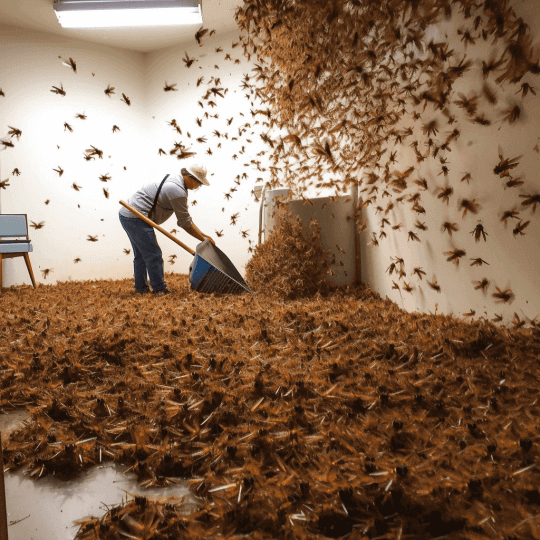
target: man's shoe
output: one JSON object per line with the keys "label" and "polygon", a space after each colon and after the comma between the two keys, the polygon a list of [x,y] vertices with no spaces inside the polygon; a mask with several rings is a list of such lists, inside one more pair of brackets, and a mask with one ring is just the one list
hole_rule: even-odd
{"label": "man's shoe", "polygon": [[167,288],[157,291],[153,291],[153,294],[156,296],[162,296],[170,294],[172,292],[168,289]]}

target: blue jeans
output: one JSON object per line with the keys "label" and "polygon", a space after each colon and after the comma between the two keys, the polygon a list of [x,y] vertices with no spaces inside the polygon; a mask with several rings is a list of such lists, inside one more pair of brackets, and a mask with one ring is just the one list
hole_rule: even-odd
{"label": "blue jeans", "polygon": [[134,268],[135,288],[138,293],[149,291],[147,279],[147,271],[153,291],[157,291],[165,289],[166,285],[164,281],[164,272],[162,252],[157,242],[154,228],[137,217],[132,218],[123,216],[119,214],[120,221],[129,238],[133,249],[134,259]]}

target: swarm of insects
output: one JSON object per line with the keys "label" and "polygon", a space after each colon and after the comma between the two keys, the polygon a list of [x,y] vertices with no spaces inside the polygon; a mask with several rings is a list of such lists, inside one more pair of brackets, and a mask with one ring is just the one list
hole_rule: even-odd
{"label": "swarm of insects", "polygon": [[[540,68],[527,24],[510,8],[506,9],[495,2],[458,0],[459,23],[456,37],[466,46],[463,55],[450,46],[450,39],[437,43],[425,37],[425,27],[455,15],[450,8],[432,0],[406,11],[404,5],[397,7],[386,2],[335,2],[324,4],[300,0],[285,12],[272,1],[262,3],[249,0],[236,10],[237,23],[248,35],[241,42],[247,56],[256,58],[255,77],[245,76],[244,87],[271,107],[271,125],[283,129],[283,135],[274,138],[266,134],[263,139],[270,147],[271,160],[281,166],[271,168],[271,185],[301,188],[323,184],[312,181],[314,177],[339,173],[345,180],[362,166],[368,199],[362,203],[384,211],[377,203],[382,197],[394,198],[389,189],[378,189],[391,184],[399,194],[413,182],[427,191],[427,181],[408,179],[415,166],[403,174],[399,169],[399,147],[408,145],[415,150],[417,164],[437,158],[441,165],[439,174],[451,180],[453,172],[449,163],[452,149],[461,136],[460,126],[451,126],[463,119],[488,129],[501,125],[493,118],[494,106],[499,102],[501,83],[521,84],[517,93],[523,98],[534,91],[534,85],[522,82],[524,75],[540,73]],[[499,162],[493,164],[493,172],[506,180],[505,188],[521,186],[525,181],[509,176],[522,156],[507,159],[499,147]],[[472,76],[476,64],[482,91],[454,92],[453,84],[466,74]],[[511,99],[503,109],[501,121],[513,124],[523,117],[524,105]],[[471,58],[468,53],[474,44],[484,40],[500,45],[500,50],[487,57]],[[460,192],[458,207],[463,219],[482,210],[476,198],[464,198]],[[381,247],[400,234],[397,227],[390,232],[381,230],[366,242],[368,246]],[[427,213],[418,193],[409,198],[412,212]],[[455,189],[448,184],[436,194],[447,205]],[[449,235],[458,229],[452,215],[442,226]],[[487,233],[481,225],[474,229],[474,241],[487,240]],[[388,202],[387,212],[403,200],[403,196]],[[461,182],[471,182],[471,172],[461,172]],[[291,31],[299,20],[303,21],[302,29],[296,29],[291,42]],[[535,197],[530,196],[522,205],[534,207]],[[408,240],[420,240],[416,234],[408,231]],[[417,55],[409,49],[413,44],[423,55]],[[346,183],[337,181],[324,187],[336,187]],[[513,236],[524,235],[516,225]],[[299,162],[309,163],[302,167],[295,166]],[[373,36],[369,41],[361,38],[367,35]],[[428,72],[429,80],[421,79]]]}

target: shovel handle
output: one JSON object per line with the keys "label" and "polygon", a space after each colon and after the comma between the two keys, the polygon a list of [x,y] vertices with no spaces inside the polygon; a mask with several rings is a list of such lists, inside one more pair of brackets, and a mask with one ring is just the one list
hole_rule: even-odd
{"label": "shovel handle", "polygon": [[156,229],[161,232],[176,243],[182,247],[192,255],[195,255],[195,251],[176,238],[171,234],[132,207],[122,200],[120,200],[119,203],[136,215],[136,216],[144,221]]}

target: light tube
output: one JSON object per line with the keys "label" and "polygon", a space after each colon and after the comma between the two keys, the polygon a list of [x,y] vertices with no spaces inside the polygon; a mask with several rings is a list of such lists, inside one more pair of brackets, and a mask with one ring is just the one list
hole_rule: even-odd
{"label": "light tube", "polygon": [[198,24],[202,24],[202,13],[200,4],[182,5],[180,1],[143,1],[139,0],[131,1],[97,1],[91,2],[78,0],[80,1],[57,2],[53,4],[58,20],[63,28],[96,28],[119,27],[166,26]]}

